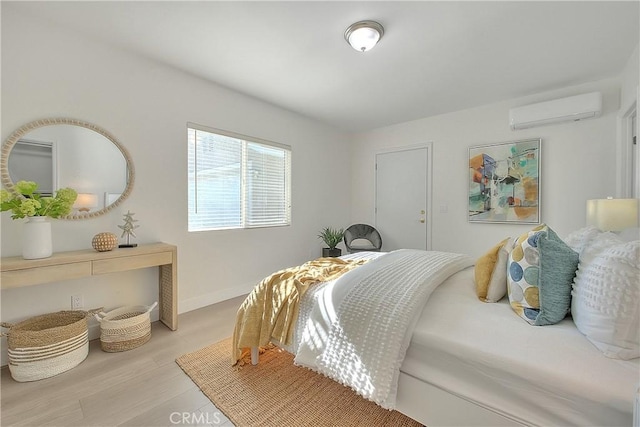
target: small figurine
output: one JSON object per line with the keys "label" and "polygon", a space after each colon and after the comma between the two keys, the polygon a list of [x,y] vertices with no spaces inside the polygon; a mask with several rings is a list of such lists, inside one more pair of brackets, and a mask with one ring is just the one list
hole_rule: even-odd
{"label": "small figurine", "polygon": [[137,243],[130,243],[130,236],[136,237],[136,236],[133,230],[140,226],[132,224],[139,221],[132,218],[136,214],[129,211],[123,215],[124,217],[124,225],[118,225],[123,231],[121,238],[126,236],[126,244],[121,244],[117,246],[120,248],[128,248],[137,247]]}

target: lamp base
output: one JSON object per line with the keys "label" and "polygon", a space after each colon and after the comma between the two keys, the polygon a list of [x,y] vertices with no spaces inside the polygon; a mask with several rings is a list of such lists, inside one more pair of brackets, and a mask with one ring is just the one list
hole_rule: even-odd
{"label": "lamp base", "polygon": [[134,243],[130,244],[119,244],[118,247],[121,248],[133,248],[138,246],[138,244]]}

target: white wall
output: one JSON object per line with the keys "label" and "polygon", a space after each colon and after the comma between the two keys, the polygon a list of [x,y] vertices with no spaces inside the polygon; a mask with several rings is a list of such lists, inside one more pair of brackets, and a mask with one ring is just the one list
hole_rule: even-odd
{"label": "white wall", "polygon": [[[347,136],[306,118],[218,86],[171,68],[79,36],[16,12],[4,2],[2,9],[2,139],[6,139],[17,127],[36,119],[50,117],[70,117],[94,123],[110,132],[131,153],[136,171],[135,186],[130,198],[114,212],[100,218],[78,221],[53,221],[54,252],[90,248],[92,235],[104,231],[118,232],[123,213],[130,209],[139,221],[138,243],[162,241],[178,245],[179,312],[183,312],[248,292],[257,281],[276,270],[320,256],[322,244],[316,237],[322,226],[345,226],[349,220],[350,194],[349,156]],[[187,166],[186,125],[187,121],[287,144],[292,147],[292,225],[288,227],[191,233],[187,233]],[[105,306],[108,310],[120,305],[149,304],[157,298],[157,271],[147,269],[127,273],[1,291],[1,321],[15,322],[33,315],[70,308],[70,295],[83,293],[86,308]],[[11,221],[9,211],[1,214],[1,252],[3,257],[21,255],[22,221]]]}
{"label": "white wall", "polygon": [[[636,114],[636,123],[640,123],[640,109],[637,108],[637,99],[640,95],[640,43],[629,59],[621,74],[621,105],[617,130],[617,161],[616,170],[619,171],[618,175],[616,196],[624,198],[633,196],[633,189],[632,180],[636,180],[635,188],[640,188],[640,150],[636,145],[635,150],[629,146],[630,130],[628,120],[632,114],[634,109]],[[634,178],[633,174],[633,161],[637,165]]]}
{"label": "white wall", "polygon": [[640,44],[636,46],[636,47],[621,74],[621,108],[624,109],[636,101],[636,92],[638,88],[640,76]]}
{"label": "white wall", "polygon": [[[432,249],[468,253],[474,256],[479,256],[504,237],[518,235],[533,227],[529,226],[495,224],[470,224],[467,219],[468,146],[542,137],[541,188],[541,220],[548,224],[562,236],[585,224],[585,205],[587,199],[615,195],[616,186],[615,169],[616,116],[619,108],[620,79],[609,79],[593,83],[530,96],[386,127],[357,135],[352,148],[352,222],[375,222],[374,207],[374,158],[376,152],[385,149],[427,142],[433,142],[432,201]],[[508,125],[508,108],[584,93],[600,90],[603,94],[604,111],[602,116],[595,119],[511,132]],[[447,213],[441,213],[441,208],[446,208]]]}

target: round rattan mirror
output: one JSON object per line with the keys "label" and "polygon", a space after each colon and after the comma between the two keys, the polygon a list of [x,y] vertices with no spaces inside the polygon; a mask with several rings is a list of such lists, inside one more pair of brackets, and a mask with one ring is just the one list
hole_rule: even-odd
{"label": "round rattan mirror", "polygon": [[128,152],[109,132],[91,123],[67,118],[54,118],[34,121],[26,124],[12,133],[2,145],[0,163],[0,173],[2,184],[8,191],[13,191],[15,182],[21,180],[36,181],[39,185],[39,191],[44,194],[54,193],[58,188],[69,187],[77,191],[79,195],[74,211],[63,219],[83,219],[96,217],[107,213],[125,200],[132,190],[134,181],[134,168],[132,160]]}

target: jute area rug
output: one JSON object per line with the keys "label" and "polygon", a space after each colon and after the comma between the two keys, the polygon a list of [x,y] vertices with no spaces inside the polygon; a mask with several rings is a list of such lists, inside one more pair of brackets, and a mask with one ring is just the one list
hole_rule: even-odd
{"label": "jute area rug", "polygon": [[238,368],[231,366],[231,338],[180,357],[175,361],[214,404],[221,411],[238,427],[271,426],[277,427],[326,426],[420,426],[420,424],[396,411],[388,411],[357,395],[354,391],[310,370],[293,365],[293,355],[278,348],[271,349],[260,355],[260,362],[255,367],[249,364]]}

